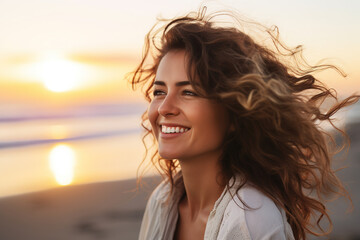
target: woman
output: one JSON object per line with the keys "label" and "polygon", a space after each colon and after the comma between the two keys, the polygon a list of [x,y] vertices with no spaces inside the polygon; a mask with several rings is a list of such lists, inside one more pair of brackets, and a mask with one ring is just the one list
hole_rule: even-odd
{"label": "woman", "polygon": [[[336,103],[326,113],[319,107],[326,98],[337,99],[333,92],[314,77],[314,72],[334,66],[316,66],[303,69],[299,67],[303,63],[295,57],[302,52],[297,48],[295,52],[283,46],[275,35],[269,32],[275,48],[266,47],[257,43],[249,36],[235,27],[217,26],[213,15],[206,16],[204,10],[198,14],[193,13],[171,21],[162,28],[149,31],[144,56],[132,79],[133,87],[141,83],[145,88],[145,95],[150,104],[148,110],[143,116],[143,125],[147,136],[153,137],[157,144],[152,160],[166,178],[153,192],[148,202],[143,219],[139,239],[306,239],[308,234],[325,235],[318,222],[325,216],[331,224],[322,196],[332,193],[348,196],[346,191],[331,169],[332,152],[327,141],[333,138],[319,127],[319,123],[325,121],[331,122],[331,117],[340,109],[357,101],[360,96],[354,95]],[[283,60],[288,55],[295,63]],[[315,232],[314,227],[319,227],[320,232]]]}

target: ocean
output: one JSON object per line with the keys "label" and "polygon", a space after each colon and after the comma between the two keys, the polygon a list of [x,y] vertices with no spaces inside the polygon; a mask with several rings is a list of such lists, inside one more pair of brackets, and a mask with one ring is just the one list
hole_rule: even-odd
{"label": "ocean", "polygon": [[146,109],[146,105],[139,103],[115,103],[117,104],[88,105],[76,106],[52,110],[37,108],[33,106],[17,106],[16,111],[1,111],[0,120],[0,197],[14,195],[57,187],[62,185],[118,180],[136,177],[136,171],[144,155],[144,148],[141,141],[142,129],[140,125],[142,112]]}

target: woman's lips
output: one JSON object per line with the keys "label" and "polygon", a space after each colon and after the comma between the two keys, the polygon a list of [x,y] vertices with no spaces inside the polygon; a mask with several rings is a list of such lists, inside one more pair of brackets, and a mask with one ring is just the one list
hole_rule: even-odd
{"label": "woman's lips", "polygon": [[160,137],[165,139],[169,138],[173,138],[181,135],[184,134],[190,130],[191,128],[180,126],[172,126],[160,125]]}
{"label": "woman's lips", "polygon": [[186,132],[191,129],[190,128],[181,126],[172,126],[160,125],[161,132],[165,134],[178,133],[182,133]]}

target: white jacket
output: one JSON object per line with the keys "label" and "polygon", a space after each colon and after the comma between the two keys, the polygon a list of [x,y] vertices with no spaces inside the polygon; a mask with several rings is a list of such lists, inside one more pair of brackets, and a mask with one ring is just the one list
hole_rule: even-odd
{"label": "white jacket", "polygon": [[[230,190],[232,194],[225,188],[219,199],[215,202],[213,210],[210,212],[206,226],[204,237],[205,240],[267,240],[271,239],[276,240],[294,240],[291,228],[286,219],[284,211],[275,206],[274,202],[259,191],[248,185],[244,186],[239,190],[238,195],[251,209],[246,208],[235,194],[238,182],[235,183]],[[184,192],[184,187],[181,173],[175,176],[175,187],[173,192],[170,196],[170,184],[164,181],[154,190],[147,204],[142,222],[139,236],[139,240],[168,240],[173,239],[177,223],[178,215],[178,204]],[[234,179],[229,180],[234,182]]]}

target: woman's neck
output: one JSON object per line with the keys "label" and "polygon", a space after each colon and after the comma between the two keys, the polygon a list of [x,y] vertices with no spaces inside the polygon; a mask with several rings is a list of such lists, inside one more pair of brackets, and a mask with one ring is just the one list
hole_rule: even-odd
{"label": "woman's neck", "polygon": [[211,211],[216,201],[220,196],[223,191],[225,186],[227,182],[224,179],[221,173],[219,164],[218,160],[219,156],[212,155],[211,157],[201,160],[195,159],[180,160],[180,164],[182,172],[185,189],[185,195],[181,202],[189,209],[192,218],[196,218],[200,213],[207,212]]}

